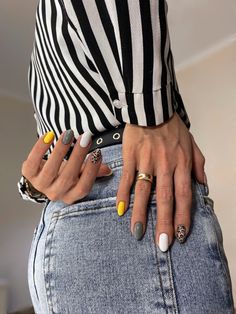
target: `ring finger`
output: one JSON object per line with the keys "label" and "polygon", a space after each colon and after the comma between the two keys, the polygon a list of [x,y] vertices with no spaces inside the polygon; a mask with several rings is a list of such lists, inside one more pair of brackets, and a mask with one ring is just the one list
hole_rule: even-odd
{"label": "ring finger", "polygon": [[70,189],[63,198],[63,201],[68,204],[71,204],[78,200],[79,200],[87,196],[92,188],[97,176],[102,160],[102,156],[101,151],[100,149],[96,149],[89,155],[85,163],[82,173],[79,178],[77,184]]}
{"label": "ring finger", "polygon": [[[134,194],[134,201],[131,220],[131,231],[137,240],[140,240],[144,234],[146,229],[147,213],[147,206],[150,194],[151,188],[152,183],[148,181],[143,179],[140,179],[136,181]],[[142,159],[139,166],[139,173],[152,174],[154,169],[150,168],[150,163],[148,164],[145,159]]]}

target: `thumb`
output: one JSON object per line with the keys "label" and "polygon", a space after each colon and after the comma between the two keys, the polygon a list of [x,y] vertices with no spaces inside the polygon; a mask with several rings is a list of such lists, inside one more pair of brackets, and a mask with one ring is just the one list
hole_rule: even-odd
{"label": "thumb", "polygon": [[112,175],[113,172],[112,171],[110,167],[103,163],[101,163],[97,176],[98,177],[108,176]]}

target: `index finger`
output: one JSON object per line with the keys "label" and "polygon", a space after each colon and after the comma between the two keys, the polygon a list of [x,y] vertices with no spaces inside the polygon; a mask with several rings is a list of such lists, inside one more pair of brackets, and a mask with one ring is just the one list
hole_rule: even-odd
{"label": "index finger", "polygon": [[32,177],[36,176],[40,169],[40,167],[43,157],[49,148],[52,143],[54,139],[55,135],[53,131],[50,131],[40,137],[35,144],[29,154],[22,167],[22,175],[29,179]]}

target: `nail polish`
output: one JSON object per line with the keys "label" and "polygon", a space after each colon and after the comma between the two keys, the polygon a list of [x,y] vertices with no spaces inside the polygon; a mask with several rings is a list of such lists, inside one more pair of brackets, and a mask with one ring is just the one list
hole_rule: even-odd
{"label": "nail polish", "polygon": [[111,168],[110,171],[108,174],[104,175],[105,177],[110,176],[114,173],[113,172]]}
{"label": "nail polish", "polygon": [[143,226],[142,222],[136,222],[134,226],[133,233],[136,239],[139,240],[142,238],[143,234]]}
{"label": "nail polish", "polygon": [[45,134],[47,135],[45,135],[43,140],[45,144],[49,144],[54,138],[55,135],[53,131],[50,131]]}
{"label": "nail polish", "polygon": [[181,224],[177,226],[176,233],[175,235],[177,239],[180,243],[183,243],[185,241],[187,234],[186,227],[182,224]]}
{"label": "nail polish", "polygon": [[125,208],[125,202],[124,201],[120,201],[118,205],[117,212],[119,216],[122,216],[124,214]]}
{"label": "nail polish", "polygon": [[67,129],[63,136],[62,143],[66,145],[70,143],[74,134],[73,130],[69,129],[68,131]]}
{"label": "nail polish", "polygon": [[159,240],[159,247],[162,252],[163,252],[167,251],[169,246],[168,241],[168,235],[166,233],[162,233],[161,235],[160,233]]}
{"label": "nail polish", "polygon": [[99,149],[94,150],[91,154],[91,162],[95,164],[98,163],[102,156],[101,154],[101,150]]}
{"label": "nail polish", "polygon": [[91,133],[86,131],[86,132],[83,133],[80,140],[80,146],[83,147],[87,147],[90,141],[91,137]]}

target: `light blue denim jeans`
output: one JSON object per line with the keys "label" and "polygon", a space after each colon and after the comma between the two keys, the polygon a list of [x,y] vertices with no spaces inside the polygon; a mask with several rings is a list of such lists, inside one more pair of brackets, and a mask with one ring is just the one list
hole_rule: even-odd
{"label": "light blue denim jeans", "polygon": [[122,217],[118,216],[116,208],[116,195],[122,170],[122,143],[102,148],[103,161],[113,169],[113,175],[109,177],[98,178],[88,196],[72,205],[68,205],[60,201],[48,201],[43,209],[39,224],[35,229],[29,256],[28,269],[28,280],[31,297],[36,314],[60,313],[65,314],[138,314],[170,313],[193,314],[234,314],[231,280],[229,269],[223,246],[222,232],[206,185],[198,183],[192,176],[192,188],[193,192],[192,207],[192,223],[190,233],[185,244],[180,244],[176,239],[167,252],[163,253],[155,243],[155,231],[157,207],[154,180],[147,210],[147,228],[144,236],[141,241],[137,241],[130,231],[130,226],[134,196],[134,184],[131,190],[129,210]]}

